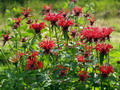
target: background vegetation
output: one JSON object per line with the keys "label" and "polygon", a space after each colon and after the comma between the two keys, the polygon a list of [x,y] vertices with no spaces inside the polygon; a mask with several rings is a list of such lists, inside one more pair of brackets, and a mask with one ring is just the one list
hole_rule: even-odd
{"label": "background vegetation", "polygon": [[[112,27],[116,30],[112,35],[111,41],[113,45],[115,50],[114,49],[112,53],[111,51],[112,58],[114,59],[113,61],[114,63],[118,60],[120,59],[119,55],[120,55],[119,51],[120,49],[120,38],[119,40],[120,34],[120,4],[120,0],[77,0],[77,5],[83,7],[84,9],[84,6],[90,5],[94,8],[93,12],[94,10],[93,14],[97,21],[95,22],[95,26],[107,26]],[[67,6],[70,1],[71,0],[0,0],[0,28],[0,32],[5,29],[5,25],[7,25],[8,19],[8,18],[12,17],[16,17],[19,16],[21,8],[25,7],[29,7],[32,8],[33,12],[33,15],[38,16],[40,16],[40,14],[42,7],[44,4],[49,5],[49,4],[53,5],[53,9],[55,10],[59,10],[63,8],[67,8],[69,6]],[[2,42],[2,38],[0,38],[0,42]],[[2,59],[2,55],[0,55],[0,59]],[[2,46],[1,43],[0,46]],[[10,54],[5,54],[8,55]],[[37,12],[39,13],[36,13]]]}

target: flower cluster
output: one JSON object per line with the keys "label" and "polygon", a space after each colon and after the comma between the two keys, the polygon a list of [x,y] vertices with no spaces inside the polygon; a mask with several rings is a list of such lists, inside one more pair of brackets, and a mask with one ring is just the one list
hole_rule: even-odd
{"label": "flower cluster", "polygon": [[7,33],[2,35],[4,39],[3,40],[3,45],[5,45],[5,43],[9,40],[13,38],[9,36],[11,34]]}
{"label": "flower cluster", "polygon": [[86,42],[94,42],[92,41],[97,42],[100,40],[101,41],[105,41],[105,40],[110,38],[110,34],[114,31],[112,28],[107,28],[101,27],[103,28],[97,27],[86,27],[88,28],[84,28],[81,32],[81,34],[86,40]]}
{"label": "flower cluster", "polygon": [[44,53],[47,54],[51,52],[50,50],[56,46],[54,42],[55,41],[47,40],[49,39],[45,40],[44,39],[41,43],[40,41],[39,47],[43,48],[44,49]]}
{"label": "flower cluster", "polygon": [[68,20],[63,19],[58,21],[58,25],[62,27],[63,29],[61,30],[66,31],[67,31],[69,26],[73,25],[74,24],[73,20],[68,19]]}
{"label": "flower cluster", "polygon": [[34,23],[30,25],[30,28],[35,30],[36,35],[37,34],[40,33],[41,30],[45,28],[45,26],[46,26],[44,22],[40,22],[42,23]]}
{"label": "flower cluster", "polygon": [[60,71],[60,75],[58,76],[63,77],[67,74],[68,70],[69,72],[69,67],[66,67],[62,65],[58,65],[58,67],[57,65],[58,69],[62,69]]}
{"label": "flower cluster", "polygon": [[114,72],[114,70],[112,66],[108,65],[104,65],[99,68],[101,69],[99,69],[103,77],[108,77],[109,74]]}
{"label": "flower cluster", "polygon": [[23,8],[21,13],[23,13],[21,14],[25,17],[23,18],[27,18],[31,16],[30,13],[32,10],[31,8],[27,9],[28,8]]}
{"label": "flower cluster", "polygon": [[80,8],[77,6],[76,5],[73,9],[73,12],[75,16],[79,16],[82,12],[82,8]]}
{"label": "flower cluster", "polygon": [[46,17],[43,19],[51,22],[51,25],[56,25],[56,22],[59,20],[64,18],[62,14],[54,13],[50,13],[52,12],[48,13],[46,14],[48,15],[43,15]]}
{"label": "flower cluster", "polygon": [[82,82],[86,80],[86,79],[90,77],[88,72],[84,71],[79,71],[78,74],[79,72],[78,76],[80,77],[79,80],[79,81],[83,81]]}
{"label": "flower cluster", "polygon": [[104,55],[110,51],[110,49],[114,48],[113,47],[113,46],[109,44],[103,43],[99,44],[101,43],[98,43],[95,48],[96,50],[97,51],[98,51],[102,54]]}
{"label": "flower cluster", "polygon": [[27,62],[26,66],[26,70],[32,70],[39,69],[43,67],[43,63],[41,61],[37,61],[37,58],[38,52],[33,52],[32,55],[29,56]]}

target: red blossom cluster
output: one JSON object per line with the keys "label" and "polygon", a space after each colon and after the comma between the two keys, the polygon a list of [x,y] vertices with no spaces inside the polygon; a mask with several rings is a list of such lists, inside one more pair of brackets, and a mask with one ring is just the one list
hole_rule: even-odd
{"label": "red blossom cluster", "polygon": [[104,65],[99,68],[101,69],[99,69],[103,77],[108,77],[109,74],[114,72],[114,68],[112,66],[108,65]]}
{"label": "red blossom cluster", "polygon": [[82,8],[81,8],[77,6],[76,5],[73,9],[73,13],[75,16],[79,16],[82,12]]}
{"label": "red blossom cluster", "polygon": [[55,41],[47,40],[49,39],[45,40],[44,39],[41,43],[40,41],[39,47],[43,48],[44,49],[44,53],[47,54],[48,54],[52,51],[49,51],[56,46],[54,42]]}
{"label": "red blossom cluster", "polygon": [[26,69],[29,70],[34,70],[39,69],[43,67],[43,63],[41,61],[37,61],[38,52],[33,52],[32,55],[29,56],[27,62]]}
{"label": "red blossom cluster", "polygon": [[63,77],[67,74],[68,70],[69,72],[69,67],[66,67],[62,65],[58,65],[57,67],[62,70],[60,70],[60,75],[58,76]]}
{"label": "red blossom cluster", "polygon": [[95,47],[96,51],[98,51],[102,54],[104,55],[110,51],[110,49],[114,48],[113,47],[113,46],[109,44],[103,43],[100,44],[99,42]]}
{"label": "red blossom cluster", "polygon": [[86,27],[88,28],[84,28],[81,32],[81,35],[84,36],[82,37],[86,39],[86,42],[92,42],[105,41],[105,40],[110,38],[110,34],[114,31],[112,28],[108,28],[102,27],[103,28],[97,27]]}
{"label": "red blossom cluster", "polygon": [[48,13],[49,13],[52,8],[52,5],[43,5],[43,12]]}
{"label": "red blossom cluster", "polygon": [[93,26],[94,22],[96,21],[94,17],[92,17],[88,19],[90,21],[90,25]]}
{"label": "red blossom cluster", "polygon": [[5,43],[9,40],[13,38],[9,36],[11,34],[7,33],[2,35],[3,37],[3,45],[5,45]]}
{"label": "red blossom cluster", "polygon": [[20,23],[22,20],[22,18],[15,18],[11,19],[14,20],[15,24],[14,23],[13,29],[17,29],[20,25]]}
{"label": "red blossom cluster", "polygon": [[51,25],[56,25],[56,22],[59,20],[64,18],[62,14],[54,13],[50,13],[52,12],[48,13],[45,15],[44,14],[45,18],[43,19],[51,22]]}
{"label": "red blossom cluster", "polygon": [[62,27],[63,29],[61,30],[66,31],[67,31],[69,26],[70,26],[74,24],[73,20],[69,19],[64,20],[66,19],[62,19],[58,21],[58,25]]}
{"label": "red blossom cluster", "polygon": [[67,16],[69,12],[69,10],[68,9],[64,10],[66,9],[62,9],[62,10],[58,12],[61,14],[62,14],[64,18],[67,18]]}
{"label": "red blossom cluster", "polygon": [[79,72],[78,76],[80,77],[79,81],[83,81],[82,82],[86,80],[86,79],[90,77],[88,72],[84,71],[79,71],[78,74]]}
{"label": "red blossom cluster", "polygon": [[40,33],[41,30],[45,28],[45,26],[46,26],[44,22],[40,22],[42,23],[34,23],[30,25],[30,28],[35,30],[36,35],[37,34]]}
{"label": "red blossom cluster", "polygon": [[24,18],[27,18],[31,16],[30,13],[32,10],[31,8],[26,9],[28,8],[23,8],[21,13],[22,13],[23,16],[24,14]]}

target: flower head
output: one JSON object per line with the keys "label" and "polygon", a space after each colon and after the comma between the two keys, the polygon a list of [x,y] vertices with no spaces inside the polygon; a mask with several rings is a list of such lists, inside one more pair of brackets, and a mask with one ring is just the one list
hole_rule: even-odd
{"label": "flower head", "polygon": [[90,24],[92,27],[95,21],[96,21],[94,17],[91,18],[87,20],[91,21],[90,22]]}
{"label": "flower head", "polygon": [[86,62],[86,61],[84,57],[85,56],[79,56],[81,55],[77,56],[77,61],[80,62]]}
{"label": "flower head", "polygon": [[52,5],[43,5],[43,12],[45,13],[49,13],[52,8]]}
{"label": "flower head", "polygon": [[108,65],[104,65],[99,68],[101,69],[99,69],[103,77],[108,77],[109,74],[114,72],[114,71],[113,67],[109,65],[107,66]]}
{"label": "flower head", "polygon": [[95,48],[96,50],[97,51],[98,51],[102,54],[104,55],[110,51],[111,48],[112,50],[113,46],[109,44],[103,43],[102,44],[98,43]]}
{"label": "flower head", "polygon": [[67,10],[63,9],[60,11],[58,12],[64,16],[62,17],[65,17],[66,18],[68,13],[70,12],[66,9]]}
{"label": "flower head", "polygon": [[35,23],[31,24],[30,28],[35,30],[36,35],[37,34],[40,33],[41,30],[45,28],[45,26],[46,26],[44,22],[40,22],[42,23]]}
{"label": "flower head", "polygon": [[25,16],[23,17],[26,18],[30,17],[30,12],[33,10],[30,8],[26,9],[28,8],[23,8],[21,13]]}
{"label": "flower head", "polygon": [[43,67],[43,63],[41,61],[37,61],[38,52],[36,51],[37,52],[32,52],[32,53],[28,58],[26,66],[27,71],[28,70],[32,70],[39,69]]}
{"label": "flower head", "polygon": [[58,21],[58,25],[62,27],[63,29],[63,31],[67,31],[69,26],[72,26],[74,24],[73,20],[67,19],[69,20],[62,19]]}
{"label": "flower head", "polygon": [[84,28],[81,32],[81,34],[86,40],[86,42],[94,42],[92,41],[96,42],[101,41],[105,41],[105,39],[109,39],[111,37],[109,36],[114,30],[112,28],[108,28],[100,27],[102,28],[98,27],[86,27],[88,28]]}
{"label": "flower head", "polygon": [[3,45],[5,45],[5,43],[9,40],[13,38],[9,36],[11,34],[7,33],[2,35],[3,37]]}
{"label": "flower head", "polygon": [[88,72],[84,71],[79,71],[78,74],[79,72],[78,76],[80,77],[79,81],[83,81],[82,82],[86,80],[86,79],[90,77],[88,74]]}
{"label": "flower head", "polygon": [[43,15],[46,17],[43,19],[51,22],[51,25],[56,25],[56,22],[61,19],[63,19],[63,15],[62,14],[54,13],[47,13],[47,15]]}
{"label": "flower head", "polygon": [[77,6],[73,8],[73,12],[75,16],[79,16],[82,12],[82,8],[80,8]]}
{"label": "flower head", "polygon": [[40,42],[39,47],[43,48],[45,51],[43,52],[47,54],[51,52],[49,51],[56,46],[54,42],[55,41],[53,41],[46,39],[47,40],[42,40],[44,41]]}

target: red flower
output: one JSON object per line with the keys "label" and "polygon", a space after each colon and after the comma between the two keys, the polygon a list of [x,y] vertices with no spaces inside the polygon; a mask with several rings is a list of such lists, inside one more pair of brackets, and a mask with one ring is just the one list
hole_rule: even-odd
{"label": "red flower", "polygon": [[85,58],[83,57],[85,56],[77,56],[77,61],[80,62],[86,62]]}
{"label": "red flower", "polygon": [[[65,67],[62,65],[58,65],[57,67],[62,70],[60,70],[60,75],[58,76],[63,77],[67,74],[67,73],[69,69],[69,67]],[[56,70],[57,70],[57,69],[56,68]]]}
{"label": "red flower", "polygon": [[21,57],[26,54],[20,52],[18,53],[16,53],[18,57]]}
{"label": "red flower", "polygon": [[20,23],[22,19],[23,18],[13,18],[13,19],[15,23],[13,27],[13,29],[17,29],[20,25]]}
{"label": "red flower", "polygon": [[99,68],[101,69],[99,69],[102,74],[103,77],[108,77],[109,74],[114,72],[114,71],[113,67],[109,65],[107,66],[108,65],[104,65]]}
{"label": "red flower", "polygon": [[26,24],[30,24],[34,22],[30,19],[28,19],[26,23]]}
{"label": "red flower", "polygon": [[94,17],[90,18],[92,19],[87,19],[90,21],[90,25],[93,26],[94,22],[96,21]]}
{"label": "red flower", "polygon": [[39,69],[43,67],[43,63],[39,61],[37,61],[37,57],[35,56],[38,56],[38,52],[36,51],[37,52],[33,52],[28,58],[28,60],[26,66],[27,71],[28,69],[31,70]]}
{"label": "red flower", "polygon": [[35,23],[31,24],[30,28],[35,30],[36,35],[37,34],[40,33],[41,30],[45,28],[45,26],[46,26],[44,22],[40,22],[42,23]]}
{"label": "red flower", "polygon": [[27,62],[26,69],[29,70],[27,69],[32,70],[39,69],[43,67],[43,63],[39,61],[33,60],[28,60]]}
{"label": "red flower", "polygon": [[69,12],[66,8],[66,10],[64,9],[63,9],[60,11],[58,12],[64,16],[62,17],[66,17]]}
{"label": "red flower", "polygon": [[86,79],[90,77],[88,74],[88,72],[84,71],[79,71],[79,75],[78,76],[80,77],[79,81],[83,81],[82,82],[86,80]]}
{"label": "red flower", "polygon": [[56,22],[61,19],[63,19],[63,18],[62,14],[52,13],[47,13],[47,15],[43,15],[46,17],[43,19],[51,22],[51,25],[56,25]]}
{"label": "red flower", "polygon": [[72,30],[71,29],[70,34],[74,39],[76,35],[77,36],[78,35],[77,30]]}
{"label": "red flower", "polygon": [[62,19],[58,21],[58,25],[62,27],[63,29],[63,31],[67,31],[69,26],[72,26],[74,24],[73,20],[67,19],[69,20]]}
{"label": "red flower", "polygon": [[82,12],[82,8],[80,8],[77,6],[73,8],[73,12],[75,16],[79,16]]}
{"label": "red flower", "polygon": [[81,34],[86,40],[87,38],[86,42],[94,42],[92,41],[97,42],[99,41],[97,40],[104,41],[106,40],[104,39],[109,39],[110,38],[109,35],[113,32],[111,31],[115,31],[111,28],[107,28],[101,27],[103,28],[97,27],[86,27],[88,28],[84,28],[81,32]]}
{"label": "red flower", "polygon": [[102,55],[103,53],[103,55],[109,52],[111,48],[112,50],[113,46],[109,44],[103,43],[102,44],[98,43],[95,48],[97,52],[98,50]]}
{"label": "red flower", "polygon": [[43,52],[47,54],[51,52],[49,51],[56,46],[54,42],[55,41],[47,40],[49,39],[45,40],[44,39],[41,43],[40,41],[39,47],[43,48],[45,51]]}
{"label": "red flower", "polygon": [[31,17],[30,16],[30,11],[32,11],[32,9],[31,8],[27,9],[28,8],[23,8],[21,13],[23,14],[25,18]]}
{"label": "red flower", "polygon": [[8,36],[11,34],[7,33],[2,35],[4,39],[3,40],[3,45],[5,45],[5,43],[9,40],[13,38]]}
{"label": "red flower", "polygon": [[47,5],[49,6],[45,5],[43,7],[43,11],[48,12],[46,13],[50,12],[51,8],[52,10],[52,5]]}

